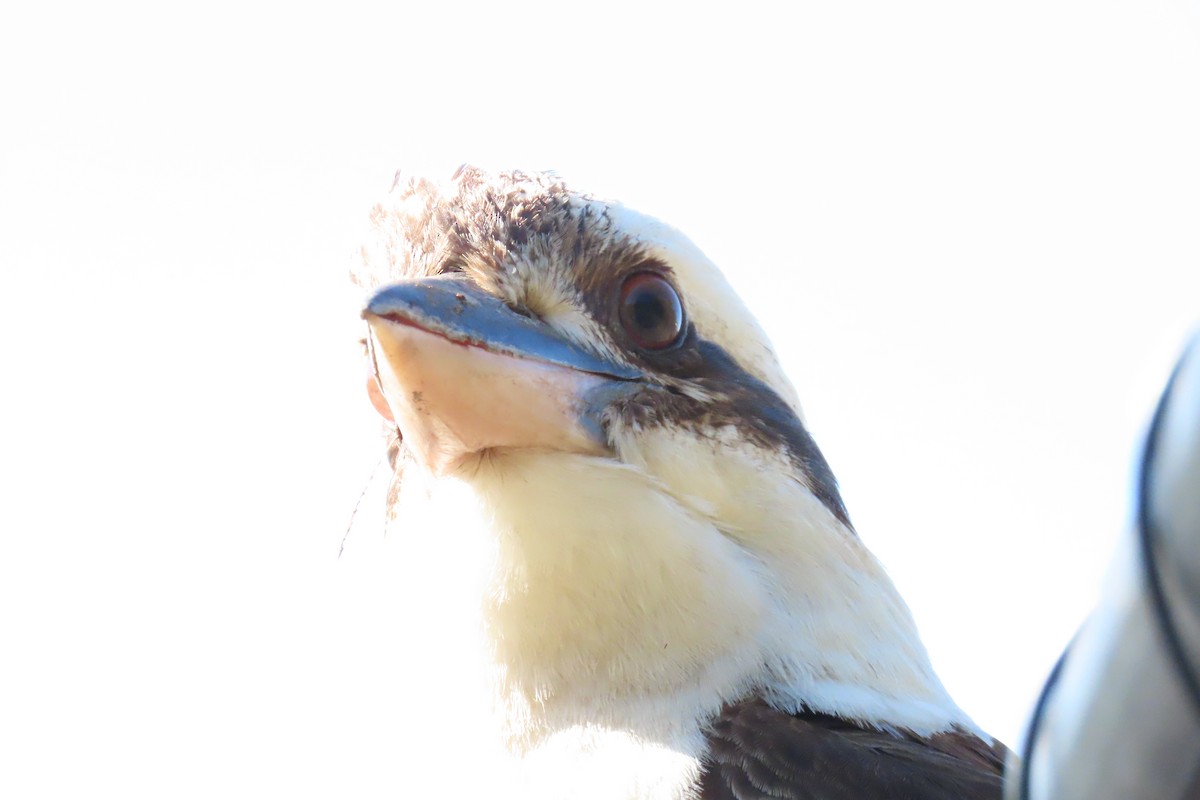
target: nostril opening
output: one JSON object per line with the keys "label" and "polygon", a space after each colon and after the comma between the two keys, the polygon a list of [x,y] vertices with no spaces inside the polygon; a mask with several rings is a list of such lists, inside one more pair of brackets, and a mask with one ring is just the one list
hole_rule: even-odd
{"label": "nostril opening", "polygon": [[509,304],[509,308],[518,315],[533,320],[539,319],[527,306]]}

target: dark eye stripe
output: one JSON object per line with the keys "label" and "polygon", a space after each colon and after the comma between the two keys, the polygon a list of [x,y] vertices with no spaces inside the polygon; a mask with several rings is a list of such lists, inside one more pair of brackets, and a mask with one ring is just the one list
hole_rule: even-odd
{"label": "dark eye stripe", "polygon": [[671,350],[665,359],[651,358],[659,372],[702,389],[711,396],[702,402],[667,386],[649,385],[636,399],[619,409],[626,420],[643,426],[670,423],[688,426],[702,432],[732,426],[747,440],[760,446],[783,451],[803,475],[812,492],[834,517],[853,530],[832,470],[813,438],[790,405],[768,385],[746,371],[719,345],[689,333],[680,350]]}

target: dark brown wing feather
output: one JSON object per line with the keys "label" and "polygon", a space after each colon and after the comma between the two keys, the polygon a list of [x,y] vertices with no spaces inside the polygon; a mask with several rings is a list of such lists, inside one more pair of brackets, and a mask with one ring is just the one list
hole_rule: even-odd
{"label": "dark brown wing feather", "polygon": [[713,723],[700,786],[699,800],[1000,800],[1005,752],[1003,745],[992,746],[963,730],[923,738],[866,729],[832,716],[808,713],[793,715],[774,709],[758,698],[728,705]]}

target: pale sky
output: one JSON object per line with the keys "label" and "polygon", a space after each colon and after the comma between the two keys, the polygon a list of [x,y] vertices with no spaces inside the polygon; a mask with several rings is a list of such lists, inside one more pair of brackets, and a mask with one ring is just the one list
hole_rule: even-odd
{"label": "pale sky", "polygon": [[419,724],[405,715],[407,693],[453,691],[403,683],[409,644],[396,637],[386,567],[371,564],[369,541],[378,534],[379,497],[367,495],[343,560],[336,556],[351,511],[382,449],[355,344],[360,322],[345,276],[373,201],[387,190],[396,167],[446,174],[459,163],[556,170],[580,188],[622,200],[682,228],[724,269],[775,340],[859,530],[907,597],[945,684],[980,725],[1013,746],[1048,669],[1094,601],[1115,539],[1125,526],[1133,455],[1152,403],[1200,308],[1200,4],[1178,0],[854,1],[783,6],[663,7],[650,3],[415,6],[401,2],[310,11],[294,5],[46,4],[4,12],[0,22],[0,327],[5,370],[0,578],[0,796],[94,796],[98,787],[125,797],[400,797],[397,755]]}

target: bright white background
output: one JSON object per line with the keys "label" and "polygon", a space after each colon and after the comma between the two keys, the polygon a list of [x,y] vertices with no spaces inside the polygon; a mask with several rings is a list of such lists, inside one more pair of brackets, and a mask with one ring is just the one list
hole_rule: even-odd
{"label": "bright white background", "polygon": [[[723,266],[775,339],[860,530],[908,597],[947,685],[982,725],[1013,745],[1043,676],[1094,600],[1112,543],[1125,524],[1131,460],[1146,413],[1200,307],[1200,8],[1184,0],[1009,0],[997,2],[851,0],[778,9],[745,2],[711,11],[619,3],[302,9],[297,5],[40,4],[0,15],[0,487],[0,793],[7,797],[397,797],[414,776],[398,773],[396,755],[422,726],[406,712],[405,692],[447,693],[453,685],[411,688],[402,679],[410,645],[398,638],[383,569],[336,555],[350,513],[379,453],[376,423],[362,393],[355,309],[344,278],[371,204],[401,164],[447,172],[460,162],[556,169],[580,187],[623,199],[682,227]],[[347,550],[377,534],[378,497],[367,498]]]}

